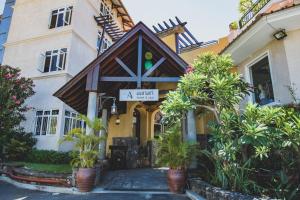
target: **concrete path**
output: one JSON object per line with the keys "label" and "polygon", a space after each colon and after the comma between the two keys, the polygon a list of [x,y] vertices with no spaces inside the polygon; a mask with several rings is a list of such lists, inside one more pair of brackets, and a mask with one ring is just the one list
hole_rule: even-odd
{"label": "concrete path", "polygon": [[16,187],[10,184],[0,181],[0,200],[71,200],[69,199],[76,200],[100,200],[98,199],[105,200],[167,200],[189,200],[185,195],[165,194],[153,194],[145,192],[146,193],[105,193],[97,194],[75,195],[69,194],[49,193],[45,192],[22,189]]}
{"label": "concrete path", "polygon": [[106,190],[129,191],[169,191],[167,181],[166,175],[167,171],[163,169],[135,169],[133,170],[128,170],[110,171],[106,174],[101,182],[100,187]]}

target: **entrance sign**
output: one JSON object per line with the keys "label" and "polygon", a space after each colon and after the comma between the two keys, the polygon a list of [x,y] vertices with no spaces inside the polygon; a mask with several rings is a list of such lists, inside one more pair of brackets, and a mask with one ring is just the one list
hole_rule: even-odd
{"label": "entrance sign", "polygon": [[158,101],[159,99],[159,90],[157,89],[120,89],[120,101]]}

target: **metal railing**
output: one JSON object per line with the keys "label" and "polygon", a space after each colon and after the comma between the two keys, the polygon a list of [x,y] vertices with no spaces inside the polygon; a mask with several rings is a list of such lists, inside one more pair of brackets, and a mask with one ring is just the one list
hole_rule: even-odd
{"label": "metal railing", "polygon": [[243,15],[239,21],[239,27],[242,28],[261,11],[263,7],[271,1],[272,0],[257,0],[259,1],[255,2],[251,9],[250,9]]}

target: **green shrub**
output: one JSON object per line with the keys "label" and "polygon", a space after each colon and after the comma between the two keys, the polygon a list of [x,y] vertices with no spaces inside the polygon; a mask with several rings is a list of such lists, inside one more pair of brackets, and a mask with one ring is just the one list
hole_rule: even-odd
{"label": "green shrub", "polygon": [[[213,172],[211,181],[216,185],[226,189],[253,194],[263,194],[282,199],[297,199],[296,194],[299,188],[298,172],[300,165],[300,116],[292,110],[287,110],[277,107],[259,107],[256,105],[248,104],[243,113],[239,114],[231,111],[223,111],[220,117],[222,124],[212,123],[210,127],[213,133],[212,137],[210,141],[211,149],[204,152],[211,159],[214,164],[215,171]],[[294,194],[292,198],[289,194]]]}
{"label": "green shrub", "polygon": [[61,152],[49,150],[38,150],[34,149],[28,154],[25,161],[28,162],[35,163],[54,164],[69,164],[73,158],[73,156],[71,152]]}
{"label": "green shrub", "polygon": [[30,133],[26,133],[21,130],[19,131],[13,132],[13,133],[11,136],[11,137],[5,145],[5,158],[11,161],[21,161],[24,159],[24,155],[25,155],[32,150],[33,147],[36,143],[36,139],[32,137],[32,134]]}

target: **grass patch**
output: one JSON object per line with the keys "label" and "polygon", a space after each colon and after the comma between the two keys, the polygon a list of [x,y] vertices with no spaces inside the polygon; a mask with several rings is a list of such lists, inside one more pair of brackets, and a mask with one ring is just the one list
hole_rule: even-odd
{"label": "grass patch", "polygon": [[13,162],[19,164],[24,164],[25,167],[30,169],[34,171],[40,172],[57,173],[72,173],[72,167],[68,164],[47,164],[37,163],[19,162]]}

